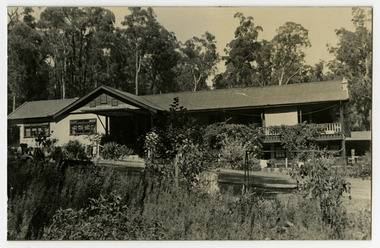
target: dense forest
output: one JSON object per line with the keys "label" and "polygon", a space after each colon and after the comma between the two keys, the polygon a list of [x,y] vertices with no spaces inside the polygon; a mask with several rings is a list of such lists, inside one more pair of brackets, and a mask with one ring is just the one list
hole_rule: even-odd
{"label": "dense forest", "polygon": [[[27,7],[8,8],[8,114],[26,101],[79,97],[100,85],[106,85],[138,95],[185,91],[194,91],[236,87],[279,85],[319,81],[347,79],[350,91],[350,102],[347,106],[346,110],[351,130],[370,130],[372,101],[372,9],[352,8],[352,22],[356,29],[352,31],[342,28],[335,31],[339,41],[336,47],[326,47],[336,58],[329,62],[321,61],[313,66],[305,64],[305,49],[311,45],[307,30],[299,23],[287,22],[278,28],[275,36],[270,41],[259,39],[263,28],[255,24],[252,16],[247,17],[239,12],[233,16],[240,21],[233,38],[227,45],[224,56],[217,53],[216,37],[207,31],[200,37],[194,37],[184,42],[178,41],[174,33],[170,32],[158,22],[153,8],[132,7],[118,28],[115,22],[115,15],[109,10],[99,7],[44,7],[39,16],[34,13],[34,8]],[[217,65],[221,62],[225,64],[225,71],[217,72]]]}

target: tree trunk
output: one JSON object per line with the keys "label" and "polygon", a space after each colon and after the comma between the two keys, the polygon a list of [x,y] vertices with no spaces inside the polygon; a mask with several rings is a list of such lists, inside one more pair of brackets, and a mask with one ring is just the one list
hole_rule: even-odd
{"label": "tree trunk", "polygon": [[15,111],[16,107],[16,94],[13,94],[13,101],[12,112]]}
{"label": "tree trunk", "polygon": [[136,86],[135,91],[136,89],[135,94],[138,95],[138,78],[141,67],[141,58],[139,52],[138,48],[137,50],[136,48],[136,65],[135,82],[135,88]]}
{"label": "tree trunk", "polygon": [[66,97],[66,82],[65,84],[66,78],[66,62],[67,64],[66,59],[66,55],[64,50],[64,63],[62,77],[62,99],[65,99]]}
{"label": "tree trunk", "polygon": [[282,85],[282,83],[284,75],[285,71],[284,73],[285,69],[286,68],[282,68],[279,80],[279,85]]}

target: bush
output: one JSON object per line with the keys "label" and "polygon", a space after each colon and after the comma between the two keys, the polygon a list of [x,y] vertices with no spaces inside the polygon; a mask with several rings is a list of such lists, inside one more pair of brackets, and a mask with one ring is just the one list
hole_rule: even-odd
{"label": "bush", "polygon": [[86,151],[86,147],[77,140],[70,140],[67,144],[63,146],[63,151],[65,159],[74,160],[88,160],[87,154]]}
{"label": "bush", "polygon": [[236,124],[217,123],[208,126],[205,128],[204,139],[205,146],[210,149],[221,150],[228,142],[233,140],[241,143],[242,145],[247,146],[247,150],[248,149],[259,153],[259,149],[261,148],[261,136],[258,128],[254,125],[248,126],[246,125]]}
{"label": "bush", "polygon": [[105,159],[116,160],[122,159],[133,154],[133,150],[124,145],[121,145],[114,142],[110,142],[105,144],[101,153],[103,158]]}
{"label": "bush", "polygon": [[248,145],[246,144],[243,145],[241,141],[237,140],[229,140],[231,141],[223,142],[223,145],[221,151],[220,149],[221,159],[222,164],[223,162],[223,167],[226,168],[236,169],[240,169],[244,168],[245,156],[246,152],[248,149]]}
{"label": "bush", "polygon": [[342,197],[345,192],[350,193],[350,183],[346,181],[346,180],[336,168],[332,168],[332,159],[326,158],[319,158],[312,162],[306,162],[296,174],[295,177],[297,180],[299,188],[302,192],[305,198],[315,200],[317,200],[321,209],[322,221],[331,227],[334,231],[334,238],[341,238],[343,232],[346,228],[348,224],[348,219],[346,214],[346,210],[342,204]]}
{"label": "bush", "polygon": [[372,160],[371,153],[367,151],[363,157],[361,157],[361,160],[354,164],[349,170],[348,176],[355,178],[370,179],[372,176]]}
{"label": "bush", "polygon": [[204,141],[204,145],[206,149],[211,150],[211,154],[215,154],[210,158],[215,160],[216,153],[220,159],[221,165],[226,168],[239,169],[244,169],[245,165],[245,154],[249,150],[251,159],[249,160],[256,161],[249,166],[257,168],[257,159],[261,154],[261,136],[259,130],[254,126],[250,126],[234,124],[216,123],[205,128]]}

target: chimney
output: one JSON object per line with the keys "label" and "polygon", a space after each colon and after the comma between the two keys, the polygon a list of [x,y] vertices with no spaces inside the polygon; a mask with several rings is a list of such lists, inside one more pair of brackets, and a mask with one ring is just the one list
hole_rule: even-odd
{"label": "chimney", "polygon": [[342,83],[342,89],[343,91],[347,91],[348,89],[348,82],[346,78],[344,77],[343,76]]}

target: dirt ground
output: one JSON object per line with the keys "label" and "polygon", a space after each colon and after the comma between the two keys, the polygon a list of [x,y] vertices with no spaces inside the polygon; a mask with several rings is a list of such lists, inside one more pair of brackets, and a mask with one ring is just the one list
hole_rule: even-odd
{"label": "dirt ground", "polygon": [[[371,209],[372,189],[371,184],[372,186],[371,180],[366,180],[349,178],[347,179],[351,186],[351,190],[350,194],[345,194],[344,197],[344,202],[349,212],[359,210],[366,208],[367,208]],[[351,195],[351,200],[349,200],[349,195]]]}

